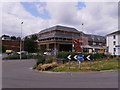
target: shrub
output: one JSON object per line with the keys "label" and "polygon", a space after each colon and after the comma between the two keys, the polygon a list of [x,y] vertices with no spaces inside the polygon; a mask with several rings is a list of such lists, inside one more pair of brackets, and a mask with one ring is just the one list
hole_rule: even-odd
{"label": "shrub", "polygon": [[37,65],[35,65],[34,64],[33,69],[36,69],[37,67]]}
{"label": "shrub", "polygon": [[41,70],[42,68],[41,69],[42,64],[40,64],[36,66],[37,71],[38,70]]}
{"label": "shrub", "polygon": [[[21,57],[21,59],[33,59],[34,58],[35,59],[39,56],[35,55],[27,54],[22,54]],[[9,56],[2,59],[4,60],[9,60],[20,59],[20,55],[11,55]]]}
{"label": "shrub", "polygon": [[52,61],[56,61],[56,60],[55,56],[49,55],[47,57],[46,55],[45,64],[50,63],[54,62]]}
{"label": "shrub", "polygon": [[46,63],[45,62],[46,56],[40,55],[39,56],[37,59],[36,65],[37,63],[37,65],[42,64]]}
{"label": "shrub", "polygon": [[67,55],[72,55],[73,56],[78,54],[80,53],[74,52],[69,52],[61,51],[63,52],[58,52],[56,56],[56,58],[67,58],[69,56]]}
{"label": "shrub", "polygon": [[36,68],[37,70],[41,70],[44,71],[52,68],[57,66],[57,63],[55,62],[47,64],[45,64],[41,65],[43,64],[39,64]]}
{"label": "shrub", "polygon": [[3,60],[7,60],[10,59],[8,60],[15,59],[20,59],[20,56],[18,55],[13,55],[3,58]]}
{"label": "shrub", "polygon": [[51,59],[46,59],[45,62],[45,64],[50,63],[52,63],[53,60]]}

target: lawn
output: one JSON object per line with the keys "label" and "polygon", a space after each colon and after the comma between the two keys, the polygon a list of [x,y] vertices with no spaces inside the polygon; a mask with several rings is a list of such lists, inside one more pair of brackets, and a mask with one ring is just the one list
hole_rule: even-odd
{"label": "lawn", "polygon": [[111,59],[107,60],[109,59],[98,60],[94,61],[89,62],[91,61],[82,61],[80,65],[81,65],[80,70],[78,67],[79,63],[78,65],[78,61],[71,61],[70,64],[70,70],[69,67],[69,63],[63,64],[61,64],[56,67],[49,70],[49,71],[58,72],[85,72],[96,71],[109,70],[113,70],[120,69],[120,67],[118,63],[119,62],[120,63],[119,59],[120,61],[120,56],[119,58],[115,58]]}

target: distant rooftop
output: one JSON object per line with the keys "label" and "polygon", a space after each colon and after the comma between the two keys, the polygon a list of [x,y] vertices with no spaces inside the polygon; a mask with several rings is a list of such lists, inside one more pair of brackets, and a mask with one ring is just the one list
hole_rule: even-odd
{"label": "distant rooftop", "polygon": [[58,25],[51,27],[43,30],[39,32],[40,34],[43,33],[56,30],[66,31],[70,32],[74,32],[78,33],[80,32],[76,29],[71,27],[62,26]]}
{"label": "distant rooftop", "polygon": [[90,34],[86,34],[84,35],[88,37],[88,41],[101,42],[106,42],[106,40],[105,36],[94,35]]}
{"label": "distant rooftop", "polygon": [[106,35],[107,36],[115,34],[120,34],[120,30],[119,30],[117,31],[116,31]]}

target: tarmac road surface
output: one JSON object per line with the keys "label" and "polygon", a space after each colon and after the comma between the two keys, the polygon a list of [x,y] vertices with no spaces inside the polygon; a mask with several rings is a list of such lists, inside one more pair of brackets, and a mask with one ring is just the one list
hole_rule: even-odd
{"label": "tarmac road surface", "polygon": [[70,72],[54,73],[40,72],[34,71],[31,69],[34,64],[35,64],[35,60],[10,60],[6,61],[2,61],[2,71],[3,69],[2,76],[2,87],[5,88],[118,88],[118,72],[116,71],[112,71],[94,72]]}

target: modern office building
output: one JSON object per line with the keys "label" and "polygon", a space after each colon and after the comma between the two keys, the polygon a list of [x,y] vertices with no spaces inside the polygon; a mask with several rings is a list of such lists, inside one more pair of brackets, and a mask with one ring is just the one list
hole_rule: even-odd
{"label": "modern office building", "polygon": [[120,55],[120,30],[119,30],[117,31],[116,31],[112,33],[106,35],[107,42],[107,46],[108,52],[109,53],[113,55]]}
{"label": "modern office building", "polygon": [[[80,35],[81,35],[81,31],[80,33],[77,29],[69,27],[63,26],[53,26],[55,27],[48,28],[43,30],[39,32],[40,33],[36,35],[38,35],[38,42],[39,40],[38,44],[39,48],[42,48],[43,46],[45,47],[47,51],[51,51],[52,53],[52,51],[56,52],[61,51],[67,51],[71,52],[72,50],[73,38],[78,38],[80,41],[82,43]],[[84,43],[86,43],[85,41]],[[85,37],[84,38],[85,40]]]}
{"label": "modern office building", "polygon": [[90,35],[84,33],[77,30],[77,29],[69,27],[63,26],[53,26],[55,27],[48,28],[41,31],[37,34],[38,38],[39,43],[38,41],[39,48],[42,48],[43,46],[47,49],[45,50],[52,51],[57,51],[55,52],[62,51],[73,51],[72,44],[73,46],[73,40],[74,38],[78,38],[81,46],[82,46],[84,52],[88,52],[92,53],[93,51],[93,50],[97,52],[101,52],[100,51],[104,52],[105,50],[105,45],[106,41],[104,36]]}

